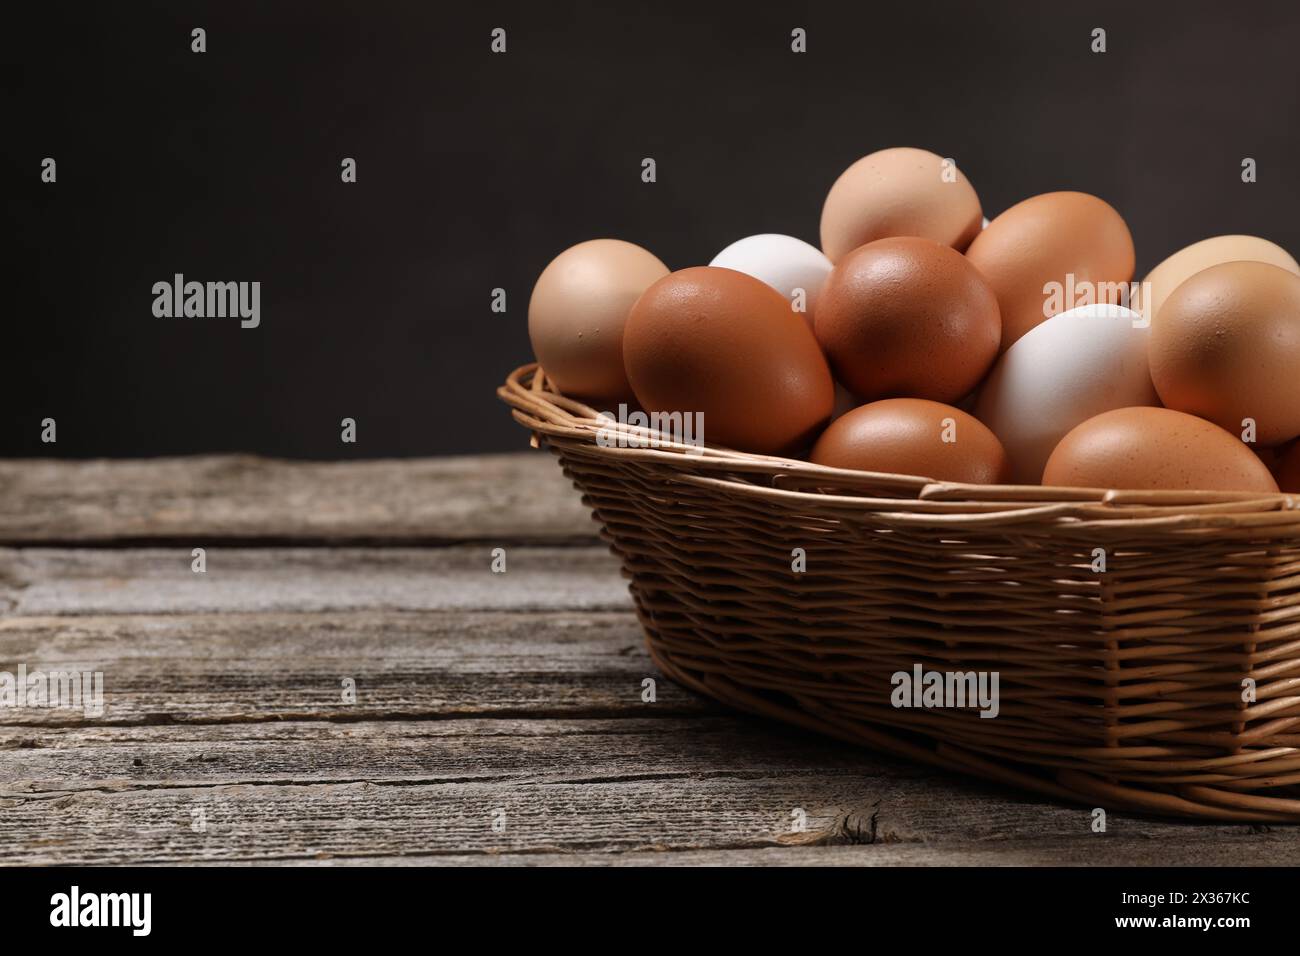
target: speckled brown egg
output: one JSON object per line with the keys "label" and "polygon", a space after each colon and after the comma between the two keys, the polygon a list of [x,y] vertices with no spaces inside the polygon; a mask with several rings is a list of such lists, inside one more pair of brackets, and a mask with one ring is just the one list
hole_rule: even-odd
{"label": "speckled brown egg", "polygon": [[545,268],[535,284],[529,304],[528,326],[535,357],[555,385],[566,395],[607,406],[632,399],[632,391],[623,366],[622,339],[627,313],[635,301],[653,282],[668,274],[668,269],[657,257],[637,245],[616,239],[597,239],[578,244],[562,252]]}
{"label": "speckled brown egg", "polygon": [[879,240],[855,249],[835,266],[825,282],[814,319],[815,332],[840,382],[865,401],[904,395],[953,404],[976,386],[997,355],[1001,331],[997,299],[992,289],[966,258],[951,248],[926,238],[899,237]]}
{"label": "speckled brown egg", "polygon": [[951,161],[923,149],[903,147],[880,150],[858,160],[842,173],[831,188],[824,203],[821,220],[822,251],[834,263],[859,246],[883,238],[895,236],[921,236],[963,251],[982,227],[980,198],[964,175]]}
{"label": "speckled brown egg", "polygon": [[[1126,223],[1111,206],[1099,198],[1079,192],[1054,192],[1031,197],[1011,207],[992,221],[972,242],[966,254],[996,292],[1002,318],[1002,347],[1003,351],[1036,325],[1055,314],[1095,302],[1124,303],[1135,265],[1134,245]],[[1061,289],[1059,295],[1052,295],[1051,284]]]}
{"label": "speckled brown egg", "polygon": [[778,291],[751,276],[723,267],[693,267],[673,273],[651,285],[633,306],[624,329],[623,352],[627,374],[637,399],[648,412],[702,413],[704,442],[755,453],[784,454],[806,447],[832,414],[834,394],[831,372],[806,321]]}
{"label": "speckled brown egg", "polygon": [[1236,436],[1201,418],[1165,408],[1135,407],[1111,410],[1085,421],[1066,434],[1047,460],[1042,479],[1043,485],[1129,490],[1165,490],[1277,492],[1278,486],[1264,463]]}
{"label": "speckled brown egg", "polygon": [[1010,465],[1001,443],[987,427],[966,412],[942,403],[918,399],[900,398],[877,401],[860,407],[836,419],[817,441],[810,456],[812,462],[832,467],[915,476],[961,483],[988,484],[1006,482]]}
{"label": "speckled brown egg", "polygon": [[1255,422],[1255,440],[1264,446],[1280,443],[1300,435],[1300,277],[1285,269],[1263,262],[1239,261],[1212,266],[1181,283],[1165,301],[1150,331],[1149,362],[1153,382],[1165,406],[1206,418],[1239,435],[1247,418]]}

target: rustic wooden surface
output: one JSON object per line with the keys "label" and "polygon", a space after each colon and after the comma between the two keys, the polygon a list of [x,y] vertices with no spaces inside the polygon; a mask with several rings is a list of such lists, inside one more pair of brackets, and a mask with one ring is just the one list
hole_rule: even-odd
{"label": "rustic wooden surface", "polygon": [[[0,863],[588,864],[887,865],[912,864],[1293,864],[1300,860],[1300,828],[1186,824],[1110,814],[1106,834],[1092,833],[1088,808],[1064,806],[884,757],[775,724],[734,715],[661,679],[648,659],[618,567],[596,540],[595,527],[549,457],[540,453],[427,461],[290,463],[231,456],[112,463],[0,462],[0,669],[86,669],[104,672],[106,712],[0,707]],[[491,551],[506,548],[507,573],[490,573]],[[207,549],[207,572],[191,571],[193,547]],[[644,679],[658,680],[654,703],[641,700]],[[355,680],[356,702],[343,702],[343,679]]]}

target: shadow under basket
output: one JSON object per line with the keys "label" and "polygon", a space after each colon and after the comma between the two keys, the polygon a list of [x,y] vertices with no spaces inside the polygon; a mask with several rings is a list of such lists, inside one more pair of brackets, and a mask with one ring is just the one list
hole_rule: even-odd
{"label": "shadow under basket", "polygon": [[[1125,492],[1016,486],[979,486],[828,468],[787,459],[667,443],[647,448],[652,432],[598,418],[596,410],[555,392],[535,364],[516,369],[498,391],[519,422],[548,443],[602,526],[602,536],[622,563],[653,660],[669,678],[726,704],[929,765],[956,770],[1084,806],[1225,821],[1300,822],[1300,498],[1284,495],[1190,492]],[[912,675],[930,673],[997,676],[997,715],[987,719],[971,699],[966,706],[895,706],[906,688],[898,674]]]}

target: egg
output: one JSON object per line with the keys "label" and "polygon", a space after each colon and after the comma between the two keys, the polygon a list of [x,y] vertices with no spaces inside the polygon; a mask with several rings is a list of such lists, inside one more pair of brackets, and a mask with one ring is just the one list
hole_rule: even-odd
{"label": "egg", "polygon": [[710,262],[711,266],[731,269],[748,274],[771,286],[785,297],[791,309],[802,314],[810,326],[821,288],[832,267],[831,262],[819,249],[797,238],[780,234],[759,234],[738,240],[725,248]]}
{"label": "egg", "polygon": [[1164,260],[1152,270],[1143,281],[1143,311],[1149,320],[1154,320],[1164,302],[1177,286],[1195,274],[1209,267],[1232,261],[1251,261],[1264,262],[1300,275],[1300,266],[1292,256],[1279,246],[1265,239],[1246,235],[1224,235],[1203,240],[1181,249]]}
{"label": "egg", "polygon": [[647,412],[701,413],[705,443],[761,454],[786,454],[806,446],[830,418],[834,397],[831,373],[811,330],[780,293],[752,276],[730,269],[704,266],[676,271],[652,284],[633,305],[624,329],[623,353],[626,370],[635,395]]}
{"label": "egg", "polygon": [[1054,192],[1028,198],[1002,213],[977,235],[965,254],[995,290],[1002,318],[1002,349],[1007,349],[1031,329],[1053,315],[1075,307],[1100,302],[1126,304],[1135,263],[1134,246],[1126,223],[1110,205],[1094,196],[1078,192]]}
{"label": "egg", "polygon": [[954,403],[976,387],[997,354],[1001,329],[996,295],[976,269],[956,250],[928,238],[898,237],[878,240],[855,249],[839,261],[824,284],[813,328],[840,382],[865,401],[898,395]]}
{"label": "egg", "polygon": [[1300,276],[1271,264],[1239,260],[1209,267],[1181,283],[1163,303],[1151,333],[1150,363],[1153,382],[1165,406],[1205,418],[1238,435],[1248,428],[1246,419],[1254,420],[1255,440],[1269,446],[1300,436]]}
{"label": "egg", "polygon": [[535,283],[529,305],[527,326],[535,357],[558,390],[569,396],[606,404],[630,400],[633,393],[623,365],[623,328],[631,306],[652,283],[668,274],[668,269],[655,255],[632,243],[614,239],[596,239],[570,247],[549,263]]}
{"label": "egg", "polygon": [[941,403],[911,398],[896,398],[873,402],[850,411],[831,424],[813,446],[810,461],[830,467],[915,476],[961,483],[985,484],[1005,482],[1008,472],[1006,455],[998,440],[989,429],[964,411]]}
{"label": "egg", "polygon": [[858,160],[841,174],[829,191],[823,206],[820,228],[822,251],[835,263],[858,246],[891,236],[921,236],[963,251],[981,228],[982,216],[979,198],[964,174],[951,161],[922,149],[903,147],[880,150]]}
{"label": "egg", "polygon": [[1011,462],[1012,482],[1031,485],[1040,481],[1047,458],[1064,435],[1086,419],[1115,408],[1160,404],[1150,377],[1147,358],[1149,329],[1140,314],[1119,306],[1088,305],[1059,314],[1030,330],[998,359],[979,392],[974,414],[999,437]]}
{"label": "egg", "polygon": [[1042,476],[1043,485],[1130,490],[1175,490],[1275,492],[1279,489],[1265,464],[1236,436],[1203,419],[1178,411],[1155,406],[1115,409],[1086,420],[1067,433],[1049,457]]}

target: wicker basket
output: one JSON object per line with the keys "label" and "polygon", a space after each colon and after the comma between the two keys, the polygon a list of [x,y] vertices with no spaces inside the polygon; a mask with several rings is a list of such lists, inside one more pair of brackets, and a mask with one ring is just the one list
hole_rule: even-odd
{"label": "wicker basket", "polygon": [[[499,391],[519,422],[547,441],[603,527],[603,536],[621,561],[655,662],[670,679],[728,704],[921,762],[954,769],[1087,806],[1233,821],[1300,822],[1300,512],[1291,496],[1230,493],[1126,492],[941,483],[914,477],[829,469],[798,461],[689,446],[611,447],[596,440],[601,427],[644,439],[648,432],[598,419],[594,409],[556,393],[533,364],[516,370]],[[894,707],[893,674],[924,671],[998,673],[1000,713],[986,720],[973,708]],[[793,570],[795,548],[806,552],[806,570]]]}

